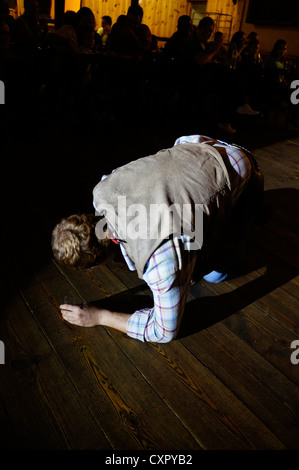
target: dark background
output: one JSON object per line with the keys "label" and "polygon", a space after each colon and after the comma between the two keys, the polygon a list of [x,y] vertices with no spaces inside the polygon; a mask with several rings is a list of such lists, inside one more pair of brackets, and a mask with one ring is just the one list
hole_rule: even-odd
{"label": "dark background", "polygon": [[249,23],[258,24],[262,24],[277,25],[299,27],[299,4],[298,0],[287,0],[283,1],[279,0],[250,0],[246,21]]}

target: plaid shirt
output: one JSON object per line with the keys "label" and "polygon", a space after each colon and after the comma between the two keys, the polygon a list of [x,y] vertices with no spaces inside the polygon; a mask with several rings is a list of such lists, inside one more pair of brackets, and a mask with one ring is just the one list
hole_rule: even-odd
{"label": "plaid shirt", "polygon": [[[129,319],[127,325],[127,335],[140,341],[157,342],[167,342],[173,339],[178,331],[185,305],[196,260],[196,251],[190,249],[190,239],[184,235],[180,237],[167,240],[154,252],[147,263],[143,278],[153,293],[154,307],[136,311]],[[231,164],[237,172],[233,186],[233,195],[237,198],[250,176],[250,165],[246,156],[241,150],[235,147],[229,146],[227,152]],[[180,137],[174,144],[193,142],[198,143],[200,139],[199,135]],[[135,267],[125,251],[124,247],[120,244],[123,255],[130,270],[135,270]]]}
{"label": "plaid shirt", "polygon": [[[150,308],[146,308],[135,312],[129,319],[127,325],[127,332],[128,336],[144,341],[157,342],[167,342],[175,337],[179,327],[186,299],[188,293],[196,259],[196,251],[188,251],[189,242],[188,237],[183,237],[170,239],[164,242],[153,254],[149,260],[144,273],[143,278],[148,285],[152,292],[154,300],[154,307]],[[126,262],[130,262],[125,255]]]}

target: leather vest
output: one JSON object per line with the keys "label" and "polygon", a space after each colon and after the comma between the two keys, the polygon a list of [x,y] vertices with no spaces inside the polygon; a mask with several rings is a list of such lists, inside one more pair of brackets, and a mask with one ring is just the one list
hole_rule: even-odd
{"label": "leather vest", "polygon": [[[202,143],[178,144],[171,148],[160,151],[156,154],[138,159],[116,169],[107,177],[96,185],[93,191],[94,205],[97,215],[104,216],[112,236],[118,239],[135,265],[140,278],[142,278],[144,268],[149,258],[162,242],[172,236],[183,234],[195,233],[196,211],[199,206],[202,211],[203,235],[200,241],[196,240],[196,249],[201,249],[211,241],[215,232],[219,231],[223,221],[229,217],[232,207],[231,195],[234,178],[233,171],[225,152],[219,152],[213,146]],[[176,212],[180,217],[172,216]],[[184,212],[184,205],[189,209]]]}

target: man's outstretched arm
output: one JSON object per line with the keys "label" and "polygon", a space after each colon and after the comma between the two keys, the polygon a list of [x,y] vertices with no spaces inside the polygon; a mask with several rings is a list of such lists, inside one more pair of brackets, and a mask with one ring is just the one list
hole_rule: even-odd
{"label": "man's outstretched arm", "polygon": [[83,327],[105,326],[113,328],[125,333],[127,332],[127,322],[131,315],[129,314],[114,312],[104,309],[100,309],[90,304],[84,304],[80,306],[64,304],[60,306],[63,319],[73,324]]}

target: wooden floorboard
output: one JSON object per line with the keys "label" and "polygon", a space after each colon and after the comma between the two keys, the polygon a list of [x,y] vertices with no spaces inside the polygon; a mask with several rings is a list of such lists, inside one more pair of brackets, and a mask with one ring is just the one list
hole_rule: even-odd
{"label": "wooden floorboard", "polygon": [[[256,156],[265,173],[265,207],[269,216],[257,230],[250,249],[250,255],[231,277],[221,284],[210,284],[202,280],[191,288],[179,336],[169,344],[151,344],[138,342],[119,332],[106,328],[79,328],[62,320],[59,307],[66,295],[74,297],[76,303],[93,302],[115,309],[131,312],[138,308],[152,305],[151,293],[144,283],[122,263],[109,262],[106,266],[75,272],[62,268],[45,248],[49,245],[47,218],[60,211],[61,200],[68,206],[68,187],[65,201],[58,187],[52,212],[39,214],[39,208],[32,209],[31,218],[39,216],[42,223],[36,228],[28,223],[32,245],[10,257],[9,252],[2,254],[7,260],[4,285],[5,299],[0,318],[0,339],[5,343],[5,364],[0,366],[0,391],[1,449],[101,450],[108,453],[112,450],[174,450],[262,450],[299,449],[299,365],[291,362],[292,342],[299,339],[298,278],[298,199],[299,137],[291,137],[286,140],[254,149]],[[44,239],[33,261],[34,236]],[[20,233],[14,233],[11,240],[18,239]]]}
{"label": "wooden floorboard", "polygon": [[[162,400],[154,389],[149,386],[132,362],[128,359],[109,334],[104,328],[84,329],[62,322],[59,312],[59,295],[69,290],[69,283],[55,265],[51,264],[37,274],[36,281],[21,291],[45,334],[49,338],[56,353],[60,358],[88,407],[97,418],[98,424],[104,431],[112,447],[119,450],[140,449],[159,449],[166,447],[173,449],[183,448],[199,449],[200,446]],[[97,299],[101,297],[103,291],[108,294],[107,290],[102,288],[102,283],[92,277],[88,291],[95,289],[97,293]],[[72,278],[72,283],[76,289],[80,290],[81,301],[93,301],[92,297],[86,296],[81,275],[77,286]],[[163,421],[157,430],[156,423],[162,415]],[[106,277],[107,282],[111,281],[112,274]],[[90,274],[86,274],[90,281]],[[48,308],[51,303],[53,308]],[[38,298],[39,304],[35,303]]]}
{"label": "wooden floorboard", "polygon": [[[183,341],[213,372],[219,378],[245,403],[253,413],[257,416],[284,442],[294,446],[298,440],[298,432],[293,433],[296,428],[296,417],[299,400],[298,387],[298,374],[291,366],[287,367],[290,356],[290,351],[289,347],[294,337],[293,333],[279,324],[253,303],[236,311],[235,307],[239,304],[237,293],[234,301],[229,301],[228,297],[222,304],[222,316],[227,315],[223,320],[201,330],[198,337],[191,335]],[[215,294],[219,297],[226,297],[234,286],[225,289],[221,288],[213,289],[205,298],[201,297],[198,303],[205,312],[206,323],[211,322],[211,318],[215,313],[215,307],[219,306],[219,302],[215,303]],[[196,299],[190,309],[195,310]],[[201,291],[205,290],[202,284]]]}
{"label": "wooden floorboard", "polygon": [[[234,395],[219,382],[215,378],[198,360],[194,361],[194,355],[178,342],[168,345],[157,345],[141,344],[122,335],[111,331],[111,335],[149,384],[163,396],[163,400],[197,440],[204,449],[222,448],[227,449],[257,448],[261,447],[270,448],[274,446],[278,448],[283,446],[256,417],[252,415]],[[114,309],[121,309],[127,302],[129,308],[132,301],[131,295],[122,294],[111,302],[109,298],[105,304]],[[91,283],[84,297],[88,298],[99,297],[99,295],[88,292],[99,289],[98,283]],[[72,278],[72,283],[77,286],[82,285],[81,281],[82,273],[68,273]],[[252,441],[252,428],[259,430]],[[250,421],[250,429],[246,428]],[[171,436],[169,434],[168,438],[170,443]],[[78,284],[74,278],[78,277]]]}
{"label": "wooden floorboard", "polygon": [[[1,382],[5,387],[5,393],[1,392],[1,449],[10,449],[31,450],[38,449],[47,450],[56,449],[60,450],[77,448],[78,449],[109,449],[110,445],[108,440],[96,421],[96,417],[89,409],[82,395],[70,377],[69,370],[65,368],[61,355],[57,354],[52,339],[47,337],[42,330],[40,321],[36,321],[32,314],[29,307],[20,294],[16,293],[10,305],[6,308],[1,320],[6,329],[1,328],[2,337],[6,347],[5,352],[10,367],[3,367],[1,371]],[[33,308],[38,310],[42,315],[43,307],[36,302]],[[2,426],[3,418],[7,421],[6,425]],[[51,313],[45,301],[44,306]]]}

